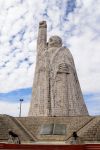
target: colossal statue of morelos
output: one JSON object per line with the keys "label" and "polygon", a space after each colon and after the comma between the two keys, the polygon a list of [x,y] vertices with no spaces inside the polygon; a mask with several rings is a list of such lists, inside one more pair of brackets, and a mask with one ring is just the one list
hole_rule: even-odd
{"label": "colossal statue of morelos", "polygon": [[60,37],[56,36],[51,36],[47,44],[47,26],[45,21],[43,21],[39,23],[39,30],[37,42],[37,58],[35,72],[33,86],[32,98],[30,106],[29,115],[30,116],[69,116],[88,115],[88,112],[85,104],[83,98],[78,79],[74,63],[73,58],[70,52],[67,48],[63,47],[62,46],[62,41]]}

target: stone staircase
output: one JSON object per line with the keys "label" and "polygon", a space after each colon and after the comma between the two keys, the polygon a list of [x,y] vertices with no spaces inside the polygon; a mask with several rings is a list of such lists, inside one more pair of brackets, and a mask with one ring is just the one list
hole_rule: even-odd
{"label": "stone staircase", "polygon": [[[100,117],[93,117],[89,120],[91,121],[89,121],[85,124],[84,125],[84,126],[77,130],[76,130],[78,135],[81,139],[83,143],[92,143],[90,142],[95,143],[99,143],[100,139],[100,134],[98,137],[98,131],[97,133],[98,129],[100,132]],[[71,139],[71,136],[69,136],[69,138],[67,140],[68,144]]]}
{"label": "stone staircase", "polygon": [[37,118],[33,117],[20,117],[22,118],[16,117],[16,119],[20,121],[20,122],[32,135],[36,138],[37,133],[39,126],[40,119],[39,121]]}
{"label": "stone staircase", "polygon": [[100,141],[100,117],[93,117],[95,118],[91,121],[93,122],[89,122],[85,127],[84,125],[84,128],[79,131],[79,135],[80,133],[81,137],[85,139],[85,141]]}
{"label": "stone staircase", "polygon": [[67,126],[68,126],[68,130],[67,128],[68,132],[66,135],[65,141],[71,137],[73,132],[76,131],[78,131],[82,128],[89,122],[92,121],[90,120],[94,118],[93,117],[87,116],[83,116],[79,117],[70,117],[70,120]]}
{"label": "stone staircase", "polygon": [[[33,136],[37,137],[38,141],[66,141],[67,138],[72,135],[72,132],[75,131],[79,130],[81,128],[88,122],[93,118],[89,116],[85,116],[81,117],[80,116],[78,117],[27,117],[17,118],[21,123],[21,125],[22,123],[24,127],[25,125],[25,129],[26,127],[28,131],[30,131]],[[45,124],[53,124],[51,123],[56,124],[65,124],[66,128],[66,134],[64,135],[40,135],[40,130],[42,125]]]}
{"label": "stone staircase", "polygon": [[4,115],[0,115],[0,141],[2,142],[3,141],[7,141],[8,139],[8,125],[5,121],[5,116]]}
{"label": "stone staircase", "polygon": [[[71,117],[13,117],[6,115],[0,115],[0,142],[6,141],[7,143],[8,137],[8,129],[10,129],[19,135],[20,138],[22,143],[41,142],[50,142],[55,141],[55,142],[59,141],[63,142],[70,143],[71,137],[73,132],[76,131],[77,131],[79,137],[80,137],[85,141],[88,143],[91,142],[100,142],[100,117],[83,116]],[[41,128],[45,125],[49,125],[52,124],[57,125],[61,124],[64,125],[65,129],[65,131],[63,135],[59,134],[52,134],[44,135],[46,134],[41,134]]]}
{"label": "stone staircase", "polygon": [[34,140],[28,133],[26,129],[25,131],[25,127],[24,129],[22,125],[21,127],[21,125],[17,120],[16,118],[6,115],[0,115],[0,141],[2,142],[3,141],[7,141],[8,139],[8,129],[10,129],[19,135],[19,137],[22,143],[23,142],[27,142],[34,141]]}

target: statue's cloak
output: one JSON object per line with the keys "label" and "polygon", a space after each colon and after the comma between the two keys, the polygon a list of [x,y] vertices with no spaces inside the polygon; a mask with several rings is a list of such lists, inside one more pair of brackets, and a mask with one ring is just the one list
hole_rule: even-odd
{"label": "statue's cloak", "polygon": [[74,63],[73,58],[70,52],[67,48],[61,47],[56,50],[50,60],[50,84],[51,90],[50,88],[51,94],[51,111],[53,116],[73,116],[82,115],[86,115],[88,114],[86,106],[84,102],[81,90],[78,79]]}

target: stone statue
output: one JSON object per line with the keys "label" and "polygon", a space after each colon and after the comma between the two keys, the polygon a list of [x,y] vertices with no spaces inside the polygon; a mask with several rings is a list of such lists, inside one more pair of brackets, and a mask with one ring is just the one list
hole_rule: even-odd
{"label": "stone statue", "polygon": [[31,103],[30,105],[29,116],[69,116],[88,115],[88,112],[85,104],[83,98],[81,90],[76,71],[73,58],[68,48],[63,47],[62,44],[62,39],[58,36],[51,36],[47,44],[47,26],[45,21],[41,21],[39,25],[39,30],[37,42],[37,58],[35,72],[33,86],[33,90]]}

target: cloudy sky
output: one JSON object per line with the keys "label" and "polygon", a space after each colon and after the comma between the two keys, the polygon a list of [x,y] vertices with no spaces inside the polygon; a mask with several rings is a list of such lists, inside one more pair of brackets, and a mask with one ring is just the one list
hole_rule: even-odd
{"label": "cloudy sky", "polygon": [[68,47],[73,55],[79,79],[84,97],[87,106],[89,111],[90,115],[100,115],[100,43],[100,0],[0,0],[0,114],[7,114],[15,116],[19,116],[19,99],[21,98],[25,99],[22,105],[22,115],[26,116],[29,108],[29,103],[31,99],[32,85],[34,74],[35,63],[36,55],[36,41],[37,37],[38,25],[39,21],[43,20],[47,20],[48,30],[48,38],[52,35],[56,34],[60,36],[63,40],[64,45]]}

